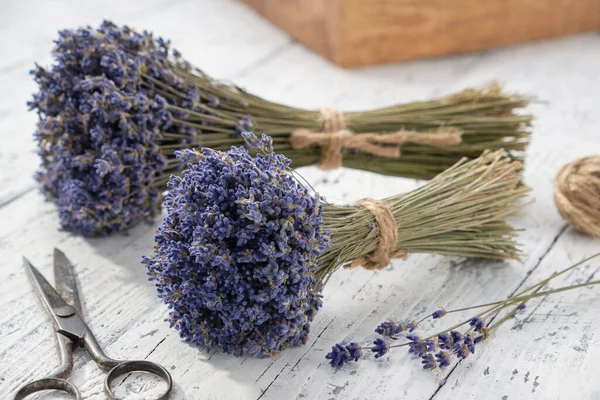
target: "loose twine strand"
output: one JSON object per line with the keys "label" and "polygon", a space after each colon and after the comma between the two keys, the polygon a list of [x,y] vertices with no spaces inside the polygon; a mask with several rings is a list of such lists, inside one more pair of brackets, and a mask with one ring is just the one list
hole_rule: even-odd
{"label": "loose twine strand", "polygon": [[319,113],[319,123],[321,127],[321,132],[317,132],[307,129],[298,129],[292,132],[291,139],[291,144],[294,149],[300,149],[315,145],[321,147],[321,159],[319,167],[324,170],[336,169],[342,165],[343,149],[356,149],[377,156],[392,158],[398,158],[402,155],[399,146],[405,143],[411,143],[432,146],[439,146],[456,145],[462,142],[462,131],[456,128],[442,128],[435,132],[422,132],[401,130],[387,133],[364,133],[356,134],[347,128],[343,113],[334,108],[320,108]]}
{"label": "loose twine strand", "polygon": [[405,258],[408,254],[402,250],[396,250],[398,234],[398,227],[391,210],[384,201],[369,198],[365,198],[356,202],[369,210],[374,216],[378,231],[378,245],[375,251],[367,256],[356,259],[347,267],[351,269],[360,266],[368,270],[377,270],[382,269],[389,265],[392,258]]}
{"label": "loose twine strand", "polygon": [[564,166],[555,177],[554,184],[554,199],[560,214],[566,221],[579,231],[600,239],[600,156],[591,156],[578,159]]}

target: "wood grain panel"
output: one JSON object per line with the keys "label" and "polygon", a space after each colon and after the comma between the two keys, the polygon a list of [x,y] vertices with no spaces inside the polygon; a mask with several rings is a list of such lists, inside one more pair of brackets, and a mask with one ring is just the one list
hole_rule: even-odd
{"label": "wood grain panel", "polygon": [[480,50],[579,32],[600,29],[600,0],[427,0],[244,0],[267,18],[285,30],[302,43],[341,66],[351,67]]}
{"label": "wood grain panel", "polygon": [[243,0],[262,15],[287,32],[296,39],[318,53],[332,60],[338,61],[339,47],[342,37],[339,27],[340,6],[344,0]]}

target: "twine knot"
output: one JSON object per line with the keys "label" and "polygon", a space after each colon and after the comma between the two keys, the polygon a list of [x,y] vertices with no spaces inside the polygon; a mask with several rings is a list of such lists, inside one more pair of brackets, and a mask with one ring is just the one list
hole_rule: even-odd
{"label": "twine knot", "polygon": [[322,132],[317,132],[307,129],[296,129],[291,136],[291,144],[294,149],[301,149],[315,144],[321,148],[321,159],[319,167],[324,170],[336,169],[342,165],[343,150],[348,149],[356,149],[377,156],[392,158],[397,158],[401,157],[400,144],[409,143],[432,146],[439,146],[456,145],[462,142],[462,131],[456,128],[442,128],[435,132],[421,132],[401,130],[387,133],[364,133],[356,134],[347,128],[343,113],[334,108],[320,108],[319,113],[319,122]]}
{"label": "twine knot", "polygon": [[578,159],[564,166],[558,173],[555,178],[554,199],[560,214],[569,224],[579,231],[595,237],[600,237],[600,156],[591,156]]}
{"label": "twine knot", "polygon": [[382,269],[388,266],[393,258],[405,258],[408,254],[402,250],[396,250],[398,234],[398,226],[391,210],[384,201],[369,198],[365,198],[356,202],[371,212],[374,216],[378,231],[378,245],[375,251],[365,257],[356,259],[346,268],[354,268],[361,266],[368,270],[377,270]]}

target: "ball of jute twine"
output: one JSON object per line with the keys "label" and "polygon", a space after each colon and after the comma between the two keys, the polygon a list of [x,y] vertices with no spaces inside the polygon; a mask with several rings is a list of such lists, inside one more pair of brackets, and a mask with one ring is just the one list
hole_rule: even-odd
{"label": "ball of jute twine", "polygon": [[564,166],[557,174],[554,181],[554,199],[560,214],[569,224],[579,231],[594,237],[600,237],[600,156],[591,156],[578,159]]}

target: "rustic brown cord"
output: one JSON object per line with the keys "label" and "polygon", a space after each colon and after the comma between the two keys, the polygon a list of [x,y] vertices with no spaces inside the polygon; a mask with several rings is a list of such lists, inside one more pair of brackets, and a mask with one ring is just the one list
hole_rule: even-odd
{"label": "rustic brown cord", "polygon": [[441,128],[438,132],[422,133],[414,131],[406,131],[402,130],[388,133],[365,133],[355,134],[347,128],[344,116],[340,111],[332,108],[320,108],[319,113],[319,122],[321,126],[321,132],[317,132],[306,129],[298,129],[293,132],[291,138],[291,144],[294,149],[301,149],[313,145],[321,146],[321,157],[320,168],[324,170],[330,170],[340,167],[342,163],[343,149],[356,149],[377,156],[393,158],[399,158],[401,154],[399,146],[404,143],[410,143],[433,146],[443,146],[460,144],[462,140],[462,131],[456,128]]}
{"label": "rustic brown cord", "polygon": [[555,177],[554,198],[560,214],[566,221],[579,231],[595,237],[600,237],[600,156],[591,156],[578,159],[564,166]]}
{"label": "rustic brown cord", "polygon": [[354,268],[361,266],[368,270],[376,270],[386,268],[390,263],[392,258],[402,258],[407,256],[407,252],[400,250],[396,250],[398,234],[398,227],[391,210],[384,201],[369,198],[365,198],[358,201],[357,203],[368,209],[374,215],[378,231],[378,245],[375,251],[365,257],[354,260],[347,268]]}

